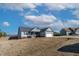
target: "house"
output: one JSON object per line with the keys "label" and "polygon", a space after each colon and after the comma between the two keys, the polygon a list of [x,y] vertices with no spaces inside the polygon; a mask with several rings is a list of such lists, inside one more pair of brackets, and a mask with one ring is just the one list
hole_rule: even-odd
{"label": "house", "polygon": [[53,37],[53,32],[51,28],[43,28],[41,29],[37,27],[32,28],[26,27],[19,27],[18,32],[18,38],[31,37]]}
{"label": "house", "polygon": [[45,28],[41,29],[41,36],[44,37],[53,37],[54,33],[51,28],[47,27],[49,28]]}
{"label": "house", "polygon": [[71,35],[75,35],[75,28],[64,28],[60,30],[60,34],[63,35],[68,35],[66,36]]}
{"label": "house", "polygon": [[75,34],[78,35],[79,35],[79,28],[76,28],[75,30]]}
{"label": "house", "polygon": [[32,35],[32,37],[40,37],[40,29],[37,27],[34,28],[30,31]]}
{"label": "house", "polygon": [[18,30],[18,38],[30,37],[31,36],[31,32],[29,32],[33,29],[32,28],[26,27],[19,27]]}

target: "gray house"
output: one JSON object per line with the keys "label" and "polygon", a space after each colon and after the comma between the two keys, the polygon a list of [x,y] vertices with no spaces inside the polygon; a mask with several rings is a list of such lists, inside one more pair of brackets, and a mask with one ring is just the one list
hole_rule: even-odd
{"label": "gray house", "polygon": [[76,28],[75,30],[75,34],[78,35],[79,35],[79,28]]}
{"label": "gray house", "polygon": [[63,35],[68,35],[66,36],[71,35],[75,35],[76,30],[74,29],[76,28],[64,28],[60,30],[60,34]]}
{"label": "gray house", "polygon": [[60,30],[60,34],[63,35],[79,35],[79,28],[64,28]]}
{"label": "gray house", "polygon": [[33,37],[53,37],[53,32],[51,28],[43,28],[41,29],[37,27],[33,28],[25,27],[19,27],[18,32],[18,38]]}

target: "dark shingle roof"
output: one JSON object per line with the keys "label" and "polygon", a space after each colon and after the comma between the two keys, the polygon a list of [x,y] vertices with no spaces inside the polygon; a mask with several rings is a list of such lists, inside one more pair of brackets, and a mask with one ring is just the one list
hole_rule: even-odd
{"label": "dark shingle roof", "polygon": [[[50,27],[45,28],[41,29],[41,31],[45,31]],[[51,27],[50,29],[53,31]]]}
{"label": "dark shingle roof", "polygon": [[77,29],[75,28],[70,27],[68,28],[64,28],[61,30],[65,30],[67,32],[75,31]]}
{"label": "dark shingle roof", "polygon": [[29,27],[19,27],[19,30],[23,32],[31,31],[33,29]]}
{"label": "dark shingle roof", "polygon": [[19,26],[19,30],[22,32],[26,32],[31,31],[35,28],[40,29],[40,31],[45,31],[50,27],[44,28],[40,28],[36,27],[32,28],[28,27],[22,27],[24,26],[20,27]]}
{"label": "dark shingle roof", "polygon": [[79,26],[78,28],[75,28],[75,30],[79,30]]}
{"label": "dark shingle roof", "polygon": [[41,31],[47,31],[45,30],[49,28],[42,28]]}

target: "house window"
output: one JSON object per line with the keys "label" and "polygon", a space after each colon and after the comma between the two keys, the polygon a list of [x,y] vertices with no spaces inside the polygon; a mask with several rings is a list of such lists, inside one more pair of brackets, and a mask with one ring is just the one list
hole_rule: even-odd
{"label": "house window", "polygon": [[27,32],[22,32],[23,35],[27,35],[29,33]]}
{"label": "house window", "polygon": [[26,35],[26,32],[24,32],[24,35]]}

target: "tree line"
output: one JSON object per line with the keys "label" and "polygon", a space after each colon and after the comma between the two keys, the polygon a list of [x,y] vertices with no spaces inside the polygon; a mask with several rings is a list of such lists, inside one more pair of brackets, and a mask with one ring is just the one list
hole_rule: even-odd
{"label": "tree line", "polygon": [[0,37],[5,36],[7,36],[7,33],[2,31],[1,30],[0,28]]}

